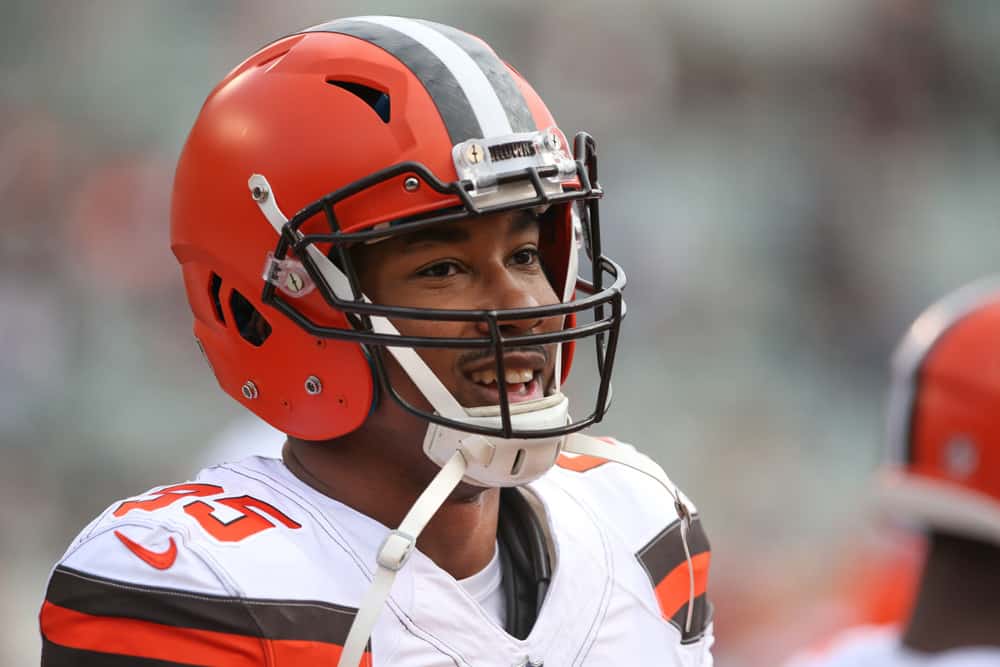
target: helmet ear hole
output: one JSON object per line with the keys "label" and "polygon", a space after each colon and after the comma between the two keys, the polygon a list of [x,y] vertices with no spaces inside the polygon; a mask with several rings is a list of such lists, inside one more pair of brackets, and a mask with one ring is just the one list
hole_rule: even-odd
{"label": "helmet ear hole", "polygon": [[272,330],[271,326],[259,311],[240,293],[234,289],[231,294],[230,301],[230,309],[233,315],[234,322],[241,337],[255,347],[260,347],[270,335]]}

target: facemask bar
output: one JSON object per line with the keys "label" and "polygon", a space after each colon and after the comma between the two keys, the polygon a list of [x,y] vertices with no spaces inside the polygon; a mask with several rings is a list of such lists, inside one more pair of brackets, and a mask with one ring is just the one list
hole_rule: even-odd
{"label": "facemask bar", "polygon": [[[421,163],[409,162],[394,165],[337,190],[309,205],[284,224],[271,262],[275,267],[290,264],[288,254],[292,251],[328,305],[347,314],[354,329],[327,327],[313,322],[281,295],[276,280],[266,280],[261,300],[285,314],[313,336],[358,342],[368,346],[381,389],[407,411],[430,422],[466,432],[502,438],[548,438],[577,431],[601,420],[609,404],[611,374],[620,325],[626,311],[622,295],[626,280],[622,268],[601,254],[597,200],[604,194],[596,180],[596,153],[593,138],[581,132],[575,139],[575,176],[580,189],[547,193],[542,180],[555,175],[557,167],[532,167],[499,176],[497,185],[528,181],[536,196],[491,206],[478,206],[468,192],[474,189],[471,181],[442,182]],[[355,243],[374,241],[440,224],[505,211],[578,202],[585,248],[592,265],[592,282],[577,277],[575,288],[584,296],[573,301],[538,307],[494,311],[428,309],[373,304],[363,296],[348,248]],[[594,336],[600,380],[595,408],[585,417],[560,427],[535,430],[513,429],[504,371],[504,353],[515,347],[562,343]],[[417,408],[400,396],[389,380],[384,354],[388,347],[474,349],[492,349],[500,398],[501,428],[479,426]],[[455,195],[463,205],[417,218],[356,232],[340,232],[333,207],[339,202],[400,175],[415,176],[439,193]],[[488,338],[448,338],[408,336],[377,332],[371,318],[460,321],[485,323],[490,334]],[[594,310],[594,322],[549,333],[503,336],[500,328],[503,321],[566,316],[589,310]],[[346,280],[329,281],[317,264],[318,243],[331,243]],[[308,220],[322,212],[332,232],[320,234],[303,234],[298,230]],[[571,237],[569,253],[577,252]],[[573,294],[569,284],[562,295]],[[257,188],[253,188],[254,197],[260,203]],[[605,276],[612,284],[604,289]]]}
{"label": "facemask bar", "polygon": [[[585,201],[586,211],[586,223],[581,225],[584,236],[584,247],[592,266],[592,285],[594,290],[598,292],[602,289],[603,272],[599,263],[603,257],[600,230],[600,215],[596,200]],[[586,172],[586,183],[598,183],[598,175],[596,155],[596,142],[589,134],[580,132],[576,136],[574,142],[574,154],[578,156],[593,156],[588,160],[578,161],[578,165]],[[604,333],[599,333],[595,336],[598,367],[603,367],[605,359]],[[595,309],[595,320],[604,319],[604,306],[598,305]]]}

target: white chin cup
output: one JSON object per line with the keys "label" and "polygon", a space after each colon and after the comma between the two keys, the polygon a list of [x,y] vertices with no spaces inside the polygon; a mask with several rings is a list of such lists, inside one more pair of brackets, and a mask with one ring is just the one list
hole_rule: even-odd
{"label": "white chin cup", "polygon": [[[505,487],[522,485],[537,479],[553,466],[566,440],[566,435],[546,438],[501,438],[470,433],[431,423],[428,427],[423,447],[428,457],[439,465],[445,465],[457,450],[462,450],[468,463],[463,482],[486,487]],[[559,392],[544,398],[510,405],[512,429],[522,431],[543,430],[565,426],[569,421],[567,397]],[[468,416],[460,420],[469,425],[500,429],[502,425],[499,406],[465,409]]]}

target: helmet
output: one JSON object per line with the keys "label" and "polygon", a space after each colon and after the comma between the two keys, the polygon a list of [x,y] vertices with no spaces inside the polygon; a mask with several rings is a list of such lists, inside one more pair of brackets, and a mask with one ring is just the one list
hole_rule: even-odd
{"label": "helmet", "polygon": [[[380,400],[394,400],[429,423],[424,449],[440,465],[461,447],[478,453],[467,480],[489,486],[528,482],[553,464],[566,435],[600,420],[608,407],[612,366],[624,308],[624,272],[601,252],[596,151],[593,139],[581,132],[570,146],[535,90],[481,40],[451,27],[414,19],[376,16],[334,20],[273,42],[239,65],[210,93],[188,137],[177,166],[172,201],[171,244],[182,267],[197,340],[222,389],[277,429],[304,440],[330,440],[359,428]],[[348,247],[458,220],[527,208],[541,215],[539,253],[561,304],[530,308],[458,311],[372,304],[360,290]],[[476,408],[461,407],[415,351],[422,346],[488,350],[495,356],[501,404]],[[508,404],[503,369],[504,349],[527,345],[557,345],[556,385],[550,395],[533,402]],[[568,374],[576,340],[594,343],[600,379],[592,409],[573,421],[558,385]],[[392,320],[475,321],[492,333],[479,339],[401,336]],[[428,411],[406,401],[393,386],[385,369],[391,354],[434,408]],[[500,331],[504,321],[562,316],[561,331],[508,337]],[[577,276],[579,248],[585,249],[592,269],[589,281]]]}
{"label": "helmet", "polygon": [[968,285],[929,308],[912,325],[895,353],[889,403],[887,462],[880,477],[879,494],[887,508],[937,530],[1000,543],[1000,275]]}

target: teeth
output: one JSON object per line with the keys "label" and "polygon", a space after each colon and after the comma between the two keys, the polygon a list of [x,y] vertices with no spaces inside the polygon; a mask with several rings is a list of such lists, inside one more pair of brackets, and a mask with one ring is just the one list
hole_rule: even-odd
{"label": "teeth", "polygon": [[508,384],[522,383],[526,383],[530,381],[535,373],[528,369],[505,369],[505,379]]}
{"label": "teeth", "polygon": [[[534,376],[534,372],[529,369],[506,369],[504,377],[507,384],[517,384],[530,382]],[[480,371],[473,371],[468,374],[472,381],[481,384],[488,385],[496,382],[496,374],[494,369],[485,369]]]}
{"label": "teeth", "polygon": [[486,385],[494,383],[496,380],[496,374],[494,370],[490,369],[486,369],[481,371],[474,371],[470,373],[470,378],[474,382]]}

